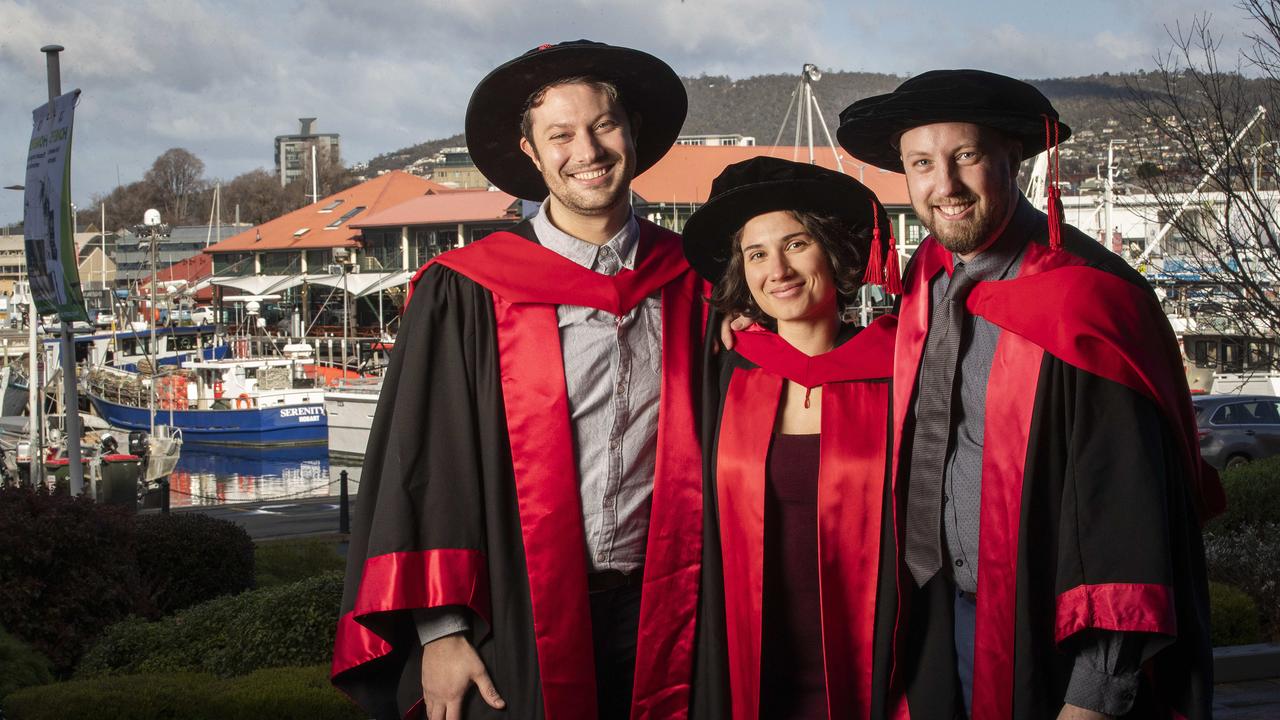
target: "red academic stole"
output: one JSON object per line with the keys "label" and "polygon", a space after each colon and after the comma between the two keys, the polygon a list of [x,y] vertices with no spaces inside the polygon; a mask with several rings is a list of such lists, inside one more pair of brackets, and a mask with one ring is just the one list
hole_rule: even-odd
{"label": "red academic stole", "polygon": [[547,720],[590,720],[597,716],[590,607],[588,602],[586,552],[556,311],[561,303],[589,307],[621,316],[654,292],[662,291],[662,369],[657,455],[637,643],[637,661],[631,718],[685,718],[688,709],[701,554],[701,454],[694,417],[693,390],[694,349],[701,340],[700,281],[684,260],[678,236],[642,220],[637,267],[609,277],[592,272],[529,240],[503,231],[432,260],[477,282],[492,292],[496,319],[502,392],[507,416],[545,714]]}
{"label": "red academic stole", "polygon": [[785,379],[809,388],[822,387],[818,520],[819,583],[828,705],[831,718],[866,718],[870,709],[875,598],[887,449],[888,382],[864,382],[891,378],[895,319],[886,315],[833,351],[814,357],[806,356],[775,334],[756,327],[737,335],[736,352],[759,367],[734,371],[724,404],[717,456],[717,492],[723,560],[732,717],[736,720],[756,720],[759,714],[762,620],[765,489],[767,457]]}
{"label": "red academic stole", "polygon": [[[1002,720],[1012,717],[1017,565],[1024,471],[1039,374],[1045,351],[1075,367],[1127,386],[1153,400],[1173,430],[1193,483],[1191,493],[1203,518],[1219,513],[1225,504],[1216,473],[1201,461],[1192,405],[1175,339],[1157,303],[1144,290],[1112,274],[1086,266],[1080,257],[1029,243],[1016,279],[977,283],[966,302],[970,312],[1002,328],[988,382],[981,507],[978,598],[975,638],[973,720]],[[1083,585],[1066,592],[1056,600],[1057,637],[1060,641],[1084,628],[1176,634],[1172,588],[1158,585]],[[931,236],[920,246],[906,280],[896,350],[894,405],[894,436],[899,444],[926,341],[930,312],[930,281],[939,272],[952,272],[953,257]],[[896,483],[901,445],[894,445],[894,478]],[[896,709],[898,718],[906,715],[904,702]]]}

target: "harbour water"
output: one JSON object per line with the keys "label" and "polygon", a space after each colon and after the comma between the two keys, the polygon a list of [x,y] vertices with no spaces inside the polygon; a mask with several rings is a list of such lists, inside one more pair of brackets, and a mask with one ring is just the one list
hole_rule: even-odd
{"label": "harbour water", "polygon": [[171,506],[214,505],[246,502],[287,501],[305,498],[339,495],[339,474],[343,469],[349,471],[350,491],[354,497],[358,485],[359,465],[351,462],[330,462],[327,446],[275,449],[184,446],[176,468],[170,478]]}

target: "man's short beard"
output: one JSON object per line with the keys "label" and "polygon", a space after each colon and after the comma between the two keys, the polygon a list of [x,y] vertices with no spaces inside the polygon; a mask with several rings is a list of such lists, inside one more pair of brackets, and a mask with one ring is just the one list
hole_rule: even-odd
{"label": "man's short beard", "polygon": [[[929,228],[936,239],[949,251],[958,255],[967,255],[983,247],[1001,227],[1009,213],[1011,202],[1007,195],[1001,194],[997,197],[991,198],[992,202],[983,216],[973,223],[960,227],[950,227],[943,222],[938,225],[947,229],[946,235],[940,233],[938,226]],[[969,198],[975,201],[975,212],[977,197]],[[931,212],[938,213],[937,209]]]}

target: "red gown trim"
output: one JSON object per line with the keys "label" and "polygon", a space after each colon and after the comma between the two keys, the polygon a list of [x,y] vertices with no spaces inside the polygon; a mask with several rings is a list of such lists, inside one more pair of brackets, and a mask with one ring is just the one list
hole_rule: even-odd
{"label": "red gown trim", "polygon": [[662,290],[663,342],[661,397],[657,454],[637,641],[637,656],[631,717],[635,720],[682,718],[688,715],[694,653],[697,600],[700,588],[702,541],[702,456],[695,415],[691,372],[704,325],[698,308],[703,283],[695,273],[687,272],[679,281],[668,283]]}
{"label": "red gown trim", "polygon": [[1057,599],[1056,626],[1056,641],[1060,643],[1081,630],[1091,628],[1113,631],[1141,632],[1176,635],[1177,625],[1172,588],[1167,585],[1131,583],[1111,583],[1113,584],[1080,585],[1059,595]]}
{"label": "red gown trim", "polygon": [[757,330],[741,333],[735,349],[761,368],[738,370],[730,380],[722,417],[717,458],[717,490],[724,575],[732,717],[736,720],[756,720],[759,716],[764,554],[764,499],[767,459],[785,377],[808,387],[823,386],[817,517],[822,633],[829,717],[866,718],[870,713],[875,602],[877,569],[888,438],[884,424],[889,398],[888,382],[858,382],[889,377],[894,318],[878,321],[832,352],[810,359],[770,332]]}
{"label": "red gown trim", "polygon": [[334,677],[347,670],[390,653],[393,647],[361,622],[364,617],[377,613],[452,605],[466,606],[487,622],[491,616],[486,559],[479,551],[467,549],[438,549],[421,551],[391,553],[370,558],[365,563],[360,587],[353,610],[340,618],[331,673]]}
{"label": "red gown trim", "polygon": [[1037,386],[1044,350],[1017,335],[1002,332],[997,344],[988,384],[987,407],[1000,409],[986,412],[985,437],[1000,439],[984,446],[980,510],[980,529],[977,606],[976,610],[972,710],[972,720],[1006,720],[1012,717],[1014,651],[1021,506],[1025,464]]}

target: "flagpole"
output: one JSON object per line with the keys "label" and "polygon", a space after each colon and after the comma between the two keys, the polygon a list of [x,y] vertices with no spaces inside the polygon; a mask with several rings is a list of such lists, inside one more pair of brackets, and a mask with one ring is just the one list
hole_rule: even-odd
{"label": "flagpole", "polygon": [[[84,489],[83,465],[81,459],[81,425],[77,382],[73,322],[61,317],[61,343],[60,354],[64,388],[64,430],[67,457],[69,464],[69,490],[72,497],[81,495]],[[65,49],[59,45],[47,45],[40,49],[46,56],[50,116],[55,113],[55,101],[61,94],[60,68],[59,53]],[[75,241],[73,232],[70,245],[74,253]],[[55,234],[54,241],[59,239]]]}

